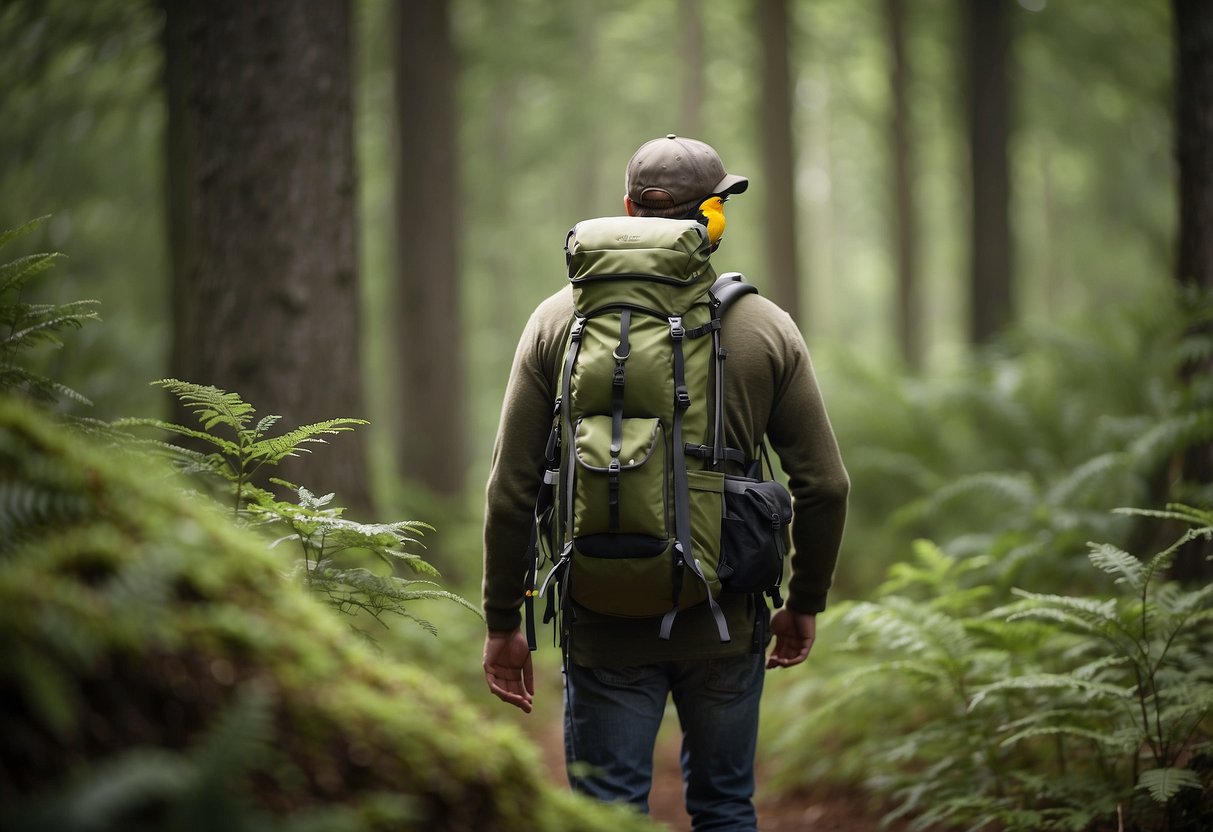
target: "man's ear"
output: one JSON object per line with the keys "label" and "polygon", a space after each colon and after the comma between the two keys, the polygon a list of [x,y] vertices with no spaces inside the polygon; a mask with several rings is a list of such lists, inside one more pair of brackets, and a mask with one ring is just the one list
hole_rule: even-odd
{"label": "man's ear", "polygon": [[635,216],[635,206],[630,197],[630,196],[625,194],[624,203],[625,210],[628,216]]}

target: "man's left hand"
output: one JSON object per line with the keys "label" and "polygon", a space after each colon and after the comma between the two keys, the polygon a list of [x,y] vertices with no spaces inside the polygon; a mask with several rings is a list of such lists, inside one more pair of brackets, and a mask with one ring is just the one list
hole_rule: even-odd
{"label": "man's left hand", "polygon": [[519,628],[509,631],[489,631],[485,640],[483,665],[486,681],[491,692],[503,701],[513,705],[527,713],[531,713],[534,690],[532,658],[525,636]]}

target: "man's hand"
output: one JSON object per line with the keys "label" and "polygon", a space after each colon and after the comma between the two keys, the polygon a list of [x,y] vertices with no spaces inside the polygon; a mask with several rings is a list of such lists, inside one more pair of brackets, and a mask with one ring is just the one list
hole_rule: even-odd
{"label": "man's hand", "polygon": [[531,713],[534,688],[532,659],[526,638],[519,628],[509,631],[489,631],[485,640],[483,665],[486,681],[491,692],[503,701],[518,707],[527,713]]}
{"label": "man's hand", "polygon": [[771,651],[766,667],[769,669],[777,667],[789,667],[802,663],[808,656],[815,639],[815,631],[816,615],[800,613],[784,607],[775,613],[771,621],[771,630],[775,637],[775,648]]}

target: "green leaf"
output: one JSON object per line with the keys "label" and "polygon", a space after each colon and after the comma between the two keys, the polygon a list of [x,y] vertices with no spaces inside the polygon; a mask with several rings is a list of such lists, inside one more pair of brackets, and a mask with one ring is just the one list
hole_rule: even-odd
{"label": "green leaf", "polygon": [[8,243],[29,233],[48,220],[49,220],[51,215],[47,214],[33,219],[17,227],[0,232],[0,248],[8,244]]}
{"label": "green leaf", "polygon": [[1010,690],[1046,690],[1069,689],[1091,694],[1093,698],[1107,697],[1116,700],[1131,700],[1135,694],[1135,687],[1124,688],[1081,678],[1066,674],[1041,673],[1010,678],[992,684],[978,690],[969,703],[969,711],[972,711],[992,694]]}
{"label": "green leaf", "polygon": [[1138,779],[1137,788],[1148,790],[1152,798],[1159,803],[1167,803],[1180,789],[1187,788],[1203,789],[1201,781],[1194,772],[1188,769],[1174,768],[1160,768],[1143,772]]}
{"label": "green leaf", "polygon": [[57,253],[42,253],[29,255],[7,263],[0,265],[0,294],[21,286],[34,276],[51,268],[57,260],[65,259],[65,255]]}
{"label": "green leaf", "polygon": [[302,426],[279,436],[266,438],[252,444],[247,450],[250,459],[263,459],[266,463],[274,464],[289,456],[294,456],[298,452],[304,452],[308,450],[299,446],[305,443],[325,441],[319,436],[336,434],[350,430],[355,426],[369,424],[365,420],[348,418],[339,418]]}
{"label": "green leaf", "polygon": [[1134,589],[1140,589],[1144,584],[1143,565],[1139,559],[1118,547],[1105,543],[1100,544],[1088,544],[1090,549],[1088,557],[1093,565],[1110,575],[1118,575],[1116,583],[1126,583]]}

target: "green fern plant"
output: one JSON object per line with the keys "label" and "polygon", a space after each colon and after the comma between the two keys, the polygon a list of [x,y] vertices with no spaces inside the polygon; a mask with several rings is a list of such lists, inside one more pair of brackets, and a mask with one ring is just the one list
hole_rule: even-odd
{"label": "green fern plant", "polygon": [[[96,300],[78,300],[63,304],[26,302],[21,299],[25,289],[32,280],[52,268],[64,255],[52,252],[31,254],[0,265],[0,326],[7,326],[7,332],[0,340],[0,392],[16,393],[44,403],[52,403],[64,398],[90,405],[87,398],[73,389],[17,362],[32,349],[43,345],[62,346],[60,335],[65,330],[81,328],[87,322],[99,320]],[[16,228],[0,232],[0,249],[34,230],[49,218],[44,216]]]}
{"label": "green fern plant", "polygon": [[1213,735],[1213,648],[1213,583],[1187,592],[1163,577],[1179,548],[1199,538],[1213,538],[1213,512],[1174,504],[1165,511],[1125,510],[1119,512],[1186,523],[1191,527],[1175,543],[1144,561],[1111,544],[1090,544],[1090,563],[1114,580],[1115,594],[1107,598],[1086,598],[1019,592],[1022,599],[1007,620],[1051,621],[1071,643],[1070,656],[1087,655],[1088,661],[1068,670],[1003,680],[987,686],[974,697],[971,707],[979,709],[990,696],[1014,690],[1043,694],[1056,701],[1056,693],[1064,690],[1081,712],[1048,708],[1028,713],[1002,743],[1009,746],[1042,737],[1068,737],[1089,745],[1092,753],[1116,752],[1122,764],[1108,785],[1117,795],[1121,816],[1132,809],[1131,790],[1145,791],[1162,809],[1162,828],[1172,828],[1177,818],[1190,822],[1192,810],[1183,806],[1184,789],[1204,794],[1203,822],[1213,821],[1213,766],[1207,755]]}
{"label": "green fern plant", "polygon": [[[349,615],[365,613],[381,624],[389,613],[412,620],[431,633],[437,632],[431,623],[413,613],[409,605],[420,600],[448,600],[479,614],[479,610],[464,598],[440,588],[431,578],[439,576],[438,570],[416,553],[422,533],[434,528],[423,522],[359,523],[343,517],[344,509],[332,505],[333,493],[318,497],[306,488],[272,477],[269,482],[287,488],[298,498],[296,503],[281,500],[254,480],[264,467],[277,465],[287,458],[310,451],[310,445],[326,442],[324,438],[368,423],[352,418],[330,419],[274,434],[269,433],[280,421],[278,414],[258,418],[256,409],[237,393],[175,379],[164,379],[152,383],[171,392],[198,418],[199,429],[158,419],[128,418],[112,423],[116,430],[157,428],[210,449],[204,452],[166,441],[142,439],[138,445],[169,457],[184,473],[207,478],[230,490],[229,503],[235,522],[264,528],[275,537],[272,547],[290,541],[297,543],[301,557],[297,568],[307,586],[337,611]],[[368,559],[388,567],[389,574],[380,575],[359,563]],[[411,580],[393,574],[400,565],[426,578]]]}
{"label": "green fern plant", "polygon": [[172,443],[150,442],[149,446],[166,454],[186,473],[210,475],[231,488],[233,513],[238,517],[250,500],[265,498],[264,490],[254,484],[254,477],[266,466],[276,466],[285,459],[310,451],[307,445],[324,442],[324,436],[340,433],[368,423],[363,419],[337,418],[302,426],[276,435],[269,435],[269,431],[282,419],[276,414],[254,420],[257,411],[238,394],[214,387],[168,378],[151,383],[170,392],[197,417],[201,430],[154,418],[126,418],[113,423],[117,429],[153,428],[168,432],[213,449],[208,453]]}
{"label": "green fern plant", "polygon": [[[298,567],[307,585],[315,592],[323,596],[334,609],[347,614],[366,613],[383,625],[385,614],[399,615],[414,621],[431,634],[438,632],[432,623],[415,615],[407,605],[419,600],[443,600],[456,603],[480,615],[479,610],[462,597],[440,588],[431,578],[439,577],[438,570],[409,548],[420,546],[420,536],[433,527],[419,520],[379,524],[359,523],[342,517],[343,508],[331,506],[334,495],[315,496],[305,488],[275,479],[278,484],[294,489],[298,504],[274,500],[267,492],[259,491],[249,510],[254,519],[274,526],[285,525],[291,532],[273,541],[272,547],[288,542],[298,545],[302,560]],[[343,559],[356,552],[365,552],[392,570],[402,566],[427,579],[408,580],[392,574],[380,575],[364,567],[343,565]]]}
{"label": "green fern plant", "polygon": [[[820,658],[830,665],[816,680],[773,691],[789,711],[802,715],[811,702],[812,719],[776,727],[775,754],[801,774],[814,763],[803,758],[803,748],[829,760],[829,777],[848,772],[894,804],[888,819],[906,818],[912,830],[948,827],[1024,830],[1101,828],[1118,817],[1123,828],[1142,830],[1204,830],[1213,818],[1213,585],[1186,591],[1162,578],[1176,550],[1188,541],[1213,534],[1213,511],[1174,506],[1165,511],[1126,510],[1118,513],[1191,524],[1191,529],[1172,546],[1144,561],[1108,544],[1091,544],[1088,560],[1104,590],[1092,595],[1051,595],[1019,591],[1016,602],[989,608],[1001,595],[982,581],[989,567],[981,557],[957,557],[926,541],[915,543],[913,561],[892,567],[874,602],[846,604],[823,621],[822,632],[847,632],[845,644]],[[822,741],[839,743],[838,752],[821,755]]]}

